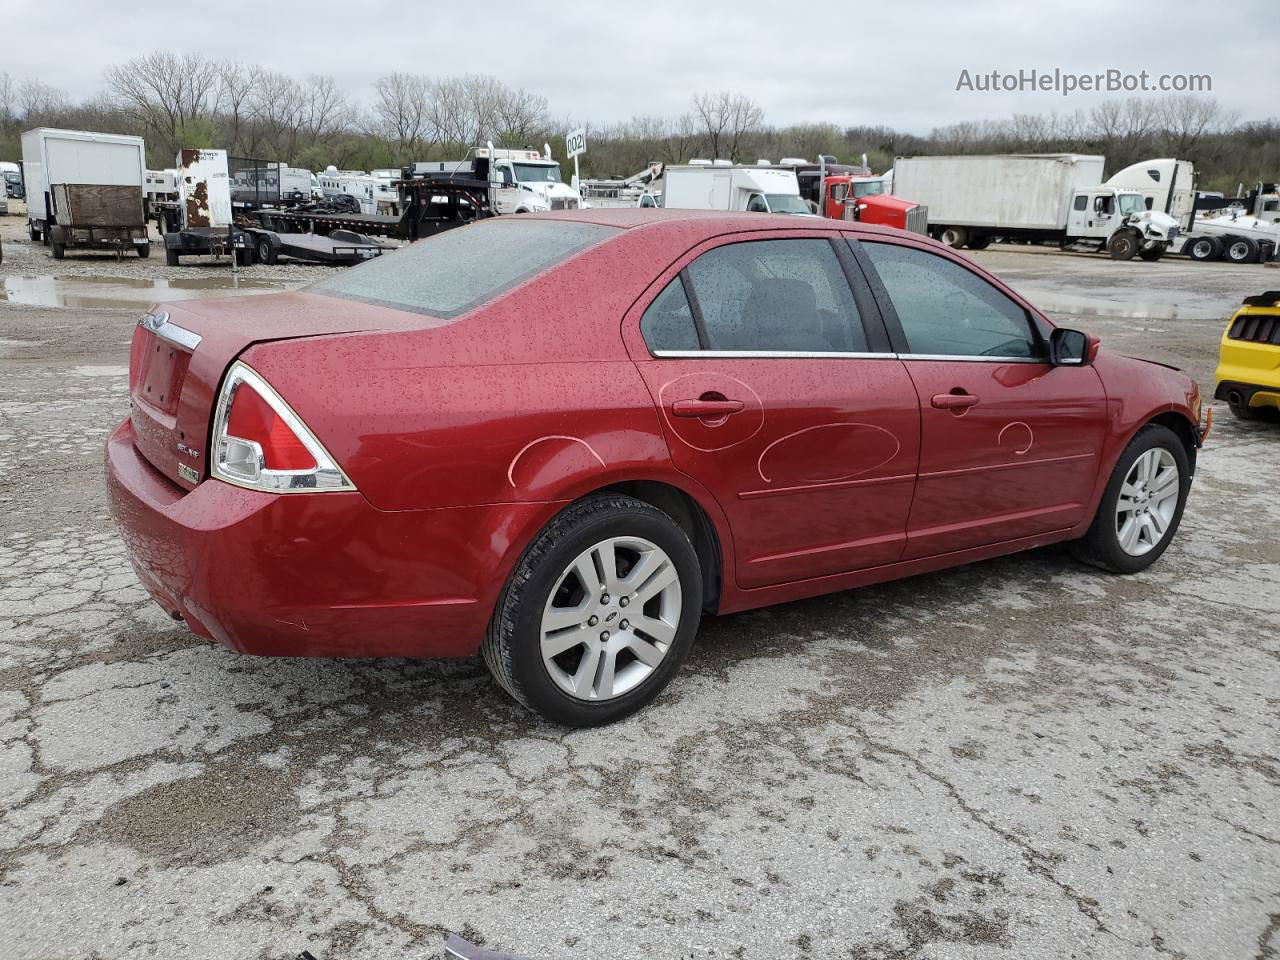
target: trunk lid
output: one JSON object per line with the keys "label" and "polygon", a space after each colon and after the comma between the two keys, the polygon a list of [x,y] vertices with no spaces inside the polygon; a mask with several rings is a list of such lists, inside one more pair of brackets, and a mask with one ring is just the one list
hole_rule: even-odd
{"label": "trunk lid", "polygon": [[230,363],[251,345],[262,342],[377,330],[412,329],[431,322],[431,318],[381,307],[303,292],[156,304],[134,329],[130,361],[130,415],[138,451],[163,475],[181,488],[191,490],[208,475],[210,424],[222,378]]}

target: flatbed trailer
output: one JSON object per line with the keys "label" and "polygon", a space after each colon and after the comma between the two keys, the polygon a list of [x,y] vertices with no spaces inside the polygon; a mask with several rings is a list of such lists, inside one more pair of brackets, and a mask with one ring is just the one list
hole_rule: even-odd
{"label": "flatbed trailer", "polygon": [[242,216],[266,229],[282,233],[286,232],[324,236],[335,230],[343,230],[367,235],[388,237],[399,236],[400,217],[367,214],[320,212],[290,209],[264,208],[245,212]]}
{"label": "flatbed trailer", "polygon": [[229,228],[213,227],[195,227],[165,232],[166,263],[171,266],[180,265],[181,256],[234,255],[238,265],[247,266],[257,263],[274,264],[281,257],[316,263],[336,265],[352,265],[381,255],[387,248],[372,238],[349,230],[333,230],[327,235],[273,231],[262,227],[237,225]]}

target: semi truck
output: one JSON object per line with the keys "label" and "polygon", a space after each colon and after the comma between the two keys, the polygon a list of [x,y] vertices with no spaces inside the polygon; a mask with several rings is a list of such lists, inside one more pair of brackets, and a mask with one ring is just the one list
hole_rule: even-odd
{"label": "semi truck", "polygon": [[24,132],[21,138],[30,239],[45,241],[55,259],[62,259],[67,246],[111,246],[118,252],[131,248],[142,258],[150,253],[144,206],[145,144],[140,137],[48,128],[37,128]]}
{"label": "semi truck", "polygon": [[550,146],[545,144],[542,153],[532,149],[514,149],[496,148],[489,141],[486,146],[474,150],[473,158],[458,161],[420,162],[405,170],[406,177],[420,177],[439,174],[456,175],[465,179],[486,181],[490,184],[491,206],[494,214],[503,215],[579,208],[582,204],[582,197],[578,190],[564,182],[559,163],[552,158]]}
{"label": "semi truck", "polygon": [[1106,181],[1107,185],[1135,190],[1142,194],[1149,209],[1163,211],[1178,220],[1179,233],[1170,247],[1171,252],[1185,254],[1192,260],[1207,261],[1223,259],[1238,264],[1272,260],[1280,247],[1280,224],[1273,184],[1259,183],[1247,194],[1231,198],[1198,193],[1194,166],[1190,161],[1173,158],[1159,158],[1135,163],[1119,171]]}
{"label": "semi truck", "polygon": [[862,164],[841,164],[832,156],[820,155],[817,164],[798,158],[783,158],[779,165],[793,168],[796,172],[801,194],[812,210],[827,218],[849,220],[923,233],[928,231],[928,206],[892,194],[886,187],[886,178],[872,175],[864,155]]}
{"label": "semi truck", "polygon": [[984,248],[995,238],[1033,242],[1056,242],[1065,248],[1077,246],[1108,253],[1113,259],[1127,260],[1137,256],[1149,261],[1159,259],[1179,237],[1178,220],[1158,209],[1148,209],[1145,195],[1134,189],[1102,184],[1103,156],[1072,154],[1013,154],[1009,155],[898,157],[893,172],[893,192],[915,198],[928,206],[931,235],[953,247]]}

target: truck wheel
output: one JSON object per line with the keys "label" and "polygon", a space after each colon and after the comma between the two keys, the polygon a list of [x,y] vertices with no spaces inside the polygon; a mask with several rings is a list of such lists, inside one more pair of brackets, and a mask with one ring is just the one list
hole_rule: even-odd
{"label": "truck wheel", "polygon": [[1258,257],[1259,250],[1256,242],[1250,238],[1244,237],[1232,237],[1227,240],[1224,250],[1224,256],[1230,262],[1236,264],[1245,264],[1254,262]]}
{"label": "truck wheel", "polygon": [[1159,244],[1147,249],[1141,249],[1138,254],[1141,259],[1148,262],[1154,262],[1159,260],[1164,254],[1166,250],[1165,245]]}
{"label": "truck wheel", "polygon": [[263,236],[258,238],[255,248],[257,262],[270,265],[277,263],[277,253],[269,237]]}
{"label": "truck wheel", "polygon": [[60,260],[64,259],[65,251],[65,244],[54,241],[51,241],[51,254],[53,259]]}
{"label": "truck wheel", "polygon": [[41,241],[41,231],[34,222],[29,224],[29,237],[31,241],[36,242]]}
{"label": "truck wheel", "polygon": [[945,227],[941,230],[939,238],[941,242],[953,248],[958,249],[964,246],[968,239],[968,233],[966,229],[962,227]]}
{"label": "truck wheel", "polygon": [[987,248],[991,242],[990,236],[984,235],[974,235],[969,238],[967,242],[968,249],[977,250],[982,250]]}
{"label": "truck wheel", "polygon": [[1138,252],[1138,243],[1135,236],[1130,231],[1123,231],[1112,236],[1107,244],[1108,253],[1113,260],[1123,261],[1132,259]]}
{"label": "truck wheel", "polygon": [[180,265],[180,257],[178,251],[174,248],[166,246],[166,263],[168,266],[175,267]]}
{"label": "truck wheel", "polygon": [[685,531],[663,511],[627,495],[590,496],[565,508],[537,535],[511,574],[498,601],[481,649],[486,663],[501,686],[516,699],[556,723],[580,728],[608,723],[634,713],[658,695],[676,673],[691,645],[701,617],[702,583],[699,559]]}
{"label": "truck wheel", "polygon": [[150,244],[146,242],[145,244],[137,245],[135,247],[137,255],[140,259],[145,259],[150,257]]}
{"label": "truck wheel", "polygon": [[1187,247],[1187,255],[1190,259],[1198,261],[1210,261],[1218,259],[1222,252],[1222,243],[1215,237],[1201,237],[1193,240]]}

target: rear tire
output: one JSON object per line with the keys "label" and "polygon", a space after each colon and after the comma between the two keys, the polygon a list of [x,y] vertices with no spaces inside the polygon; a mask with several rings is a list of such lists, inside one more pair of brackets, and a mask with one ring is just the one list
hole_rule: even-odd
{"label": "rear tire", "polygon": [[1107,243],[1107,250],[1112,260],[1123,261],[1131,260],[1138,253],[1139,245],[1134,234],[1126,230],[1113,235]]}
{"label": "rear tire", "polygon": [[974,250],[982,250],[987,248],[991,242],[990,236],[982,235],[977,235],[969,238],[967,242],[967,248]]}
{"label": "rear tire", "polygon": [[277,253],[270,239],[266,235],[258,238],[255,248],[256,258],[259,263],[271,265],[276,263],[277,259]]}
{"label": "rear tire", "polygon": [[1141,249],[1138,254],[1141,259],[1147,262],[1154,262],[1159,260],[1165,254],[1165,247],[1162,245],[1158,245],[1149,249]]}
{"label": "rear tire", "polygon": [[42,235],[40,229],[33,223],[29,225],[29,237],[32,242],[37,242],[41,241]]}
{"label": "rear tire", "polygon": [[[1170,429],[1158,424],[1148,424],[1139,430],[1119,458],[1100,501],[1097,513],[1086,535],[1069,546],[1077,559],[1110,572],[1128,574],[1140,572],[1153,564],[1164,552],[1175,536],[1184,508],[1191,481],[1190,459],[1182,440]],[[1167,481],[1156,482],[1170,466],[1176,467],[1176,492],[1169,490],[1168,495],[1176,498],[1165,511],[1166,500],[1156,495],[1167,490]],[[1126,547],[1129,522],[1137,527],[1137,537]],[[1139,463],[1145,456],[1152,471],[1143,478]]]}
{"label": "rear tire", "polygon": [[54,241],[50,242],[52,258],[58,260],[64,259],[65,253],[65,244]]}
{"label": "rear tire", "polygon": [[1201,261],[1210,261],[1218,259],[1222,252],[1222,243],[1215,237],[1202,237],[1192,240],[1186,247],[1187,256],[1192,260]]}
{"label": "rear tire", "polygon": [[[630,496],[601,494],[575,502],[551,520],[527,548],[506,583],[480,649],[497,682],[519,702],[555,723],[584,728],[613,722],[634,713],[654,699],[671,680],[691,647],[702,610],[702,578],[698,557],[686,533],[666,513]],[[605,569],[605,557],[614,557],[613,571]]]}
{"label": "rear tire", "polygon": [[1244,237],[1231,237],[1226,239],[1224,246],[1224,258],[1233,264],[1248,264],[1256,261],[1259,256],[1259,249],[1257,243],[1252,238]]}
{"label": "rear tire", "polygon": [[150,243],[138,245],[135,248],[137,252],[137,256],[141,259],[149,258],[150,254]]}
{"label": "rear tire", "polygon": [[965,228],[957,226],[943,227],[939,234],[939,240],[943,243],[955,249],[962,248],[968,240],[968,232]]}

